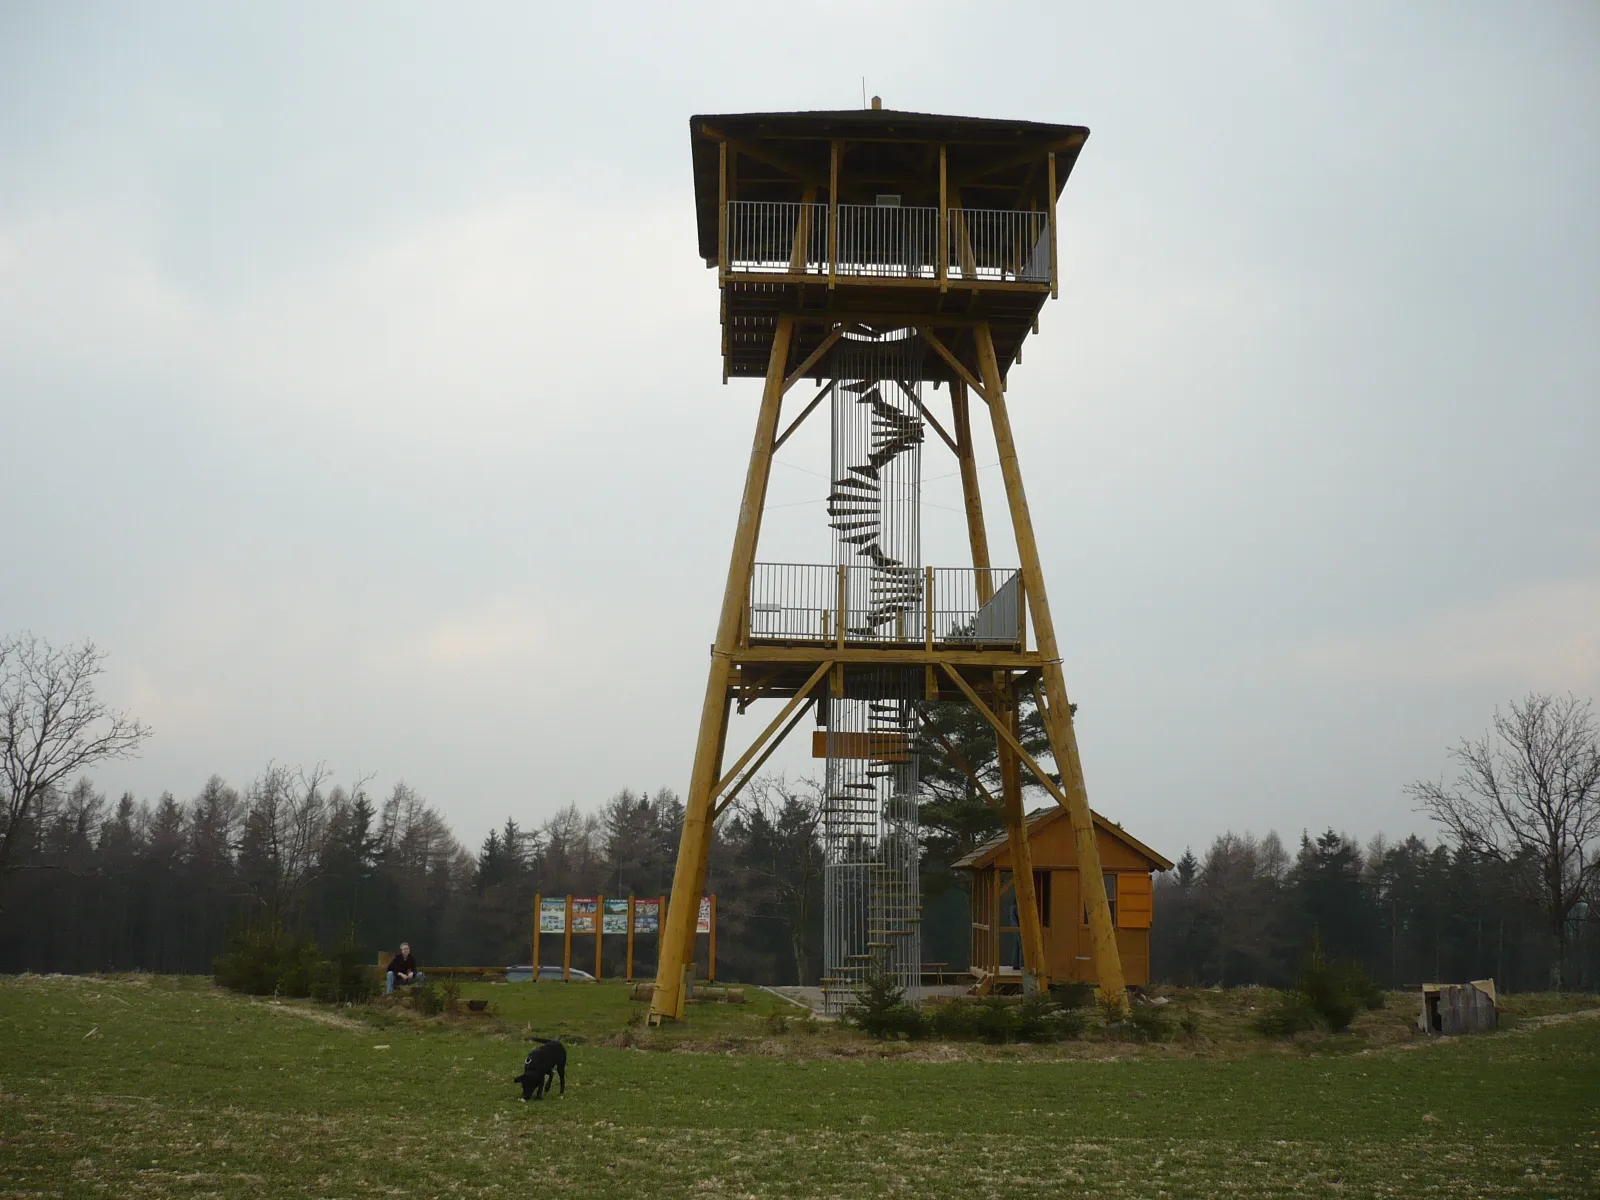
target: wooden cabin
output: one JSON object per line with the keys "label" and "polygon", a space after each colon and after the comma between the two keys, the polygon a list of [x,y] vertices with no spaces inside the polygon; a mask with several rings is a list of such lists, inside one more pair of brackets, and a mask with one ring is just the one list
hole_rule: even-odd
{"label": "wooden cabin", "polygon": [[[1028,815],[1027,829],[1050,978],[1055,982],[1097,982],[1070,821],[1062,808],[1054,805]],[[956,862],[954,867],[971,872],[971,967],[981,993],[1021,988],[1023,960],[1008,839],[1002,834]],[[1153,907],[1153,872],[1171,869],[1173,863],[1114,824],[1094,812],[1099,853],[1126,983],[1131,986],[1150,982],[1150,931]]]}

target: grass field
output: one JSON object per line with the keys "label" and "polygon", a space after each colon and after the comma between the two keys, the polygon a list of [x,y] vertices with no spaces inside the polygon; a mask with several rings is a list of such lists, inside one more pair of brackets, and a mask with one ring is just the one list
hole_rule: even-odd
{"label": "grass field", "polygon": [[[192,978],[23,976],[0,979],[0,1196],[574,1196],[578,1197],[957,1196],[1600,1196],[1600,1023],[1593,999],[1512,997],[1507,1030],[1435,1043],[1404,1032],[1410,1010],[1365,1014],[1354,1033],[1285,1045],[1245,1036],[1253,992],[1182,995],[1200,1035],[1173,1045],[1135,1046],[1099,1038],[1052,1047],[871,1046],[845,1030],[775,1031],[782,1002],[763,994],[747,1008],[696,1007],[687,1026],[661,1036],[626,1024],[637,1011],[620,985],[479,986],[466,993],[492,996],[497,1018],[421,1020],[406,1012],[331,1009],[233,996]],[[513,1084],[528,1027],[586,1038],[573,1051],[566,1098],[523,1105]]]}

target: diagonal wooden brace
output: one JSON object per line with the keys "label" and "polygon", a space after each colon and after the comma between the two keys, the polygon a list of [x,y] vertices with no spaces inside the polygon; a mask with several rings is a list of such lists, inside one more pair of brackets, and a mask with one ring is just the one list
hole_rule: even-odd
{"label": "diagonal wooden brace", "polygon": [[832,661],[820,663],[807,681],[788,702],[781,711],[713,788],[711,794],[714,813],[721,811],[716,806],[716,800],[728,786],[763,749],[799,706],[807,700],[811,691],[830,669]]}
{"label": "diagonal wooden brace", "polygon": [[924,728],[936,738],[959,770],[967,775],[989,806],[997,813],[1003,812],[1002,806],[975,771],[953,745],[935,725],[920,705],[914,705],[913,708]]}
{"label": "diagonal wooden brace", "polygon": [[733,783],[715,804],[712,813],[713,822],[720,817],[770,757],[814,706],[816,698],[809,698],[776,736],[772,738],[750,766],[743,776]]}
{"label": "diagonal wooden brace", "polygon": [[1064,808],[1068,804],[1061,789],[1025,749],[1009,728],[983,701],[975,690],[948,664],[940,664],[978,711],[990,724],[1009,747],[1037,778],[1039,782]]}

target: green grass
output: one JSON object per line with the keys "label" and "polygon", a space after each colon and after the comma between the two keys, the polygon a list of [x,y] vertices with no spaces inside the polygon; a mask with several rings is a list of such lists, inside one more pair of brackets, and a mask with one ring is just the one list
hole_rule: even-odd
{"label": "green grass", "polygon": [[[763,996],[745,1009],[700,1007],[658,1047],[731,1044],[766,1053],[653,1052],[604,1045],[636,1011],[619,985],[488,986],[499,1018],[425,1022],[385,1009],[364,1020],[304,1004],[249,1000],[189,979],[19,977],[0,980],[0,1196],[551,1195],[629,1199],[660,1196],[1177,1196],[1600,1196],[1600,1020],[1592,1013],[1541,1019],[1531,998],[1515,1028],[1493,1035],[1438,1041],[1361,1034],[1259,1052],[1260,1041],[1231,1043],[1222,1019],[1245,993],[1183,995],[1201,1023],[1200,1049],[1096,1043],[1026,1052],[902,1045],[874,1055],[844,1031],[760,1040],[776,1000]],[[521,1065],[523,1024],[590,1039],[573,1049],[566,1098],[524,1106],[510,1078]],[[1367,1014],[1385,1032],[1403,1024],[1404,1013]]]}

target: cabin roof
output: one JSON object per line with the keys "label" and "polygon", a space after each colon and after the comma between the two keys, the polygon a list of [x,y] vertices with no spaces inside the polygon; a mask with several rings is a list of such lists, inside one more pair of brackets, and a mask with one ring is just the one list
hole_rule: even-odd
{"label": "cabin roof", "polygon": [[872,201],[871,189],[937,187],[938,157],[926,148],[946,145],[951,184],[991,200],[974,207],[1020,208],[1023,194],[1043,199],[1043,165],[1048,153],[1056,153],[1056,194],[1063,189],[1089,132],[1084,126],[879,109],[855,109],[759,113],[694,115],[690,121],[699,251],[709,266],[717,261],[719,194],[718,145],[725,140],[736,153],[761,164],[762,171],[797,185],[828,186],[832,140],[846,143],[840,181],[841,199]]}
{"label": "cabin roof", "polygon": [[[1150,862],[1155,869],[1164,871],[1174,867],[1172,862],[1097,812],[1091,812],[1097,830],[1117,839]],[[1008,846],[1008,836],[1003,833],[978,846],[968,854],[951,865],[956,868],[974,870],[990,866]],[[1066,811],[1058,805],[1053,804],[1029,813],[1026,819],[1027,836],[1031,839],[1039,830],[1054,821],[1066,817]]]}

